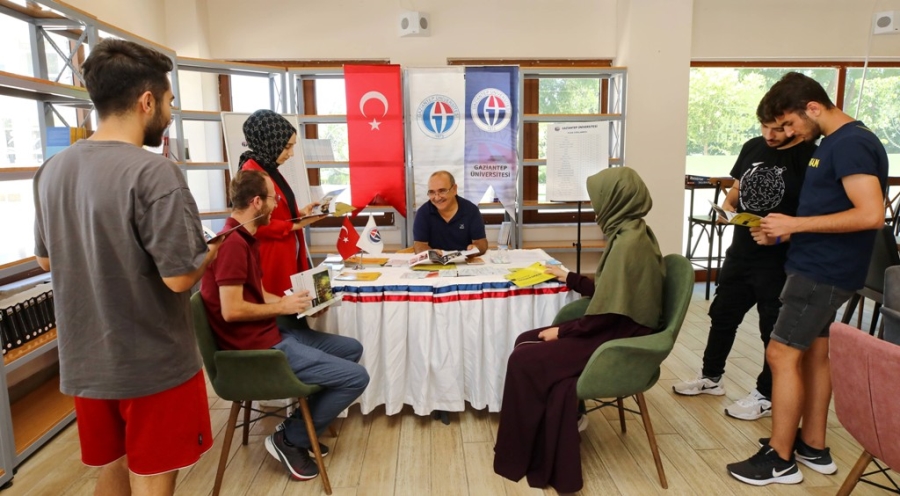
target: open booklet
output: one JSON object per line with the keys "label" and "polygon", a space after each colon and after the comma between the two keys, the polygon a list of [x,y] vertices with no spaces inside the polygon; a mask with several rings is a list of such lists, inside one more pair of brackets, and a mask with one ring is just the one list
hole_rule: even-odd
{"label": "open booklet", "polygon": [[290,220],[292,222],[299,222],[304,224],[304,226],[310,224],[328,216],[341,216],[354,210],[353,206],[340,202],[336,201],[337,197],[345,191],[345,188],[332,191],[326,194],[318,201],[318,205],[312,208],[310,214],[298,217]]}
{"label": "open booklet", "polygon": [[267,214],[262,214],[258,216],[243,223],[233,227],[227,230],[217,233],[208,227],[203,226],[204,237],[207,244],[218,242],[219,240],[223,239],[227,236],[232,232],[236,230],[240,227],[244,225],[254,221]]}
{"label": "open booklet", "polygon": [[739,213],[726,211],[721,207],[710,200],[709,202],[720,218],[726,219],[729,224],[738,225],[748,227],[760,227],[762,217],[746,212]]}
{"label": "open booklet", "polygon": [[311,269],[289,276],[292,284],[292,289],[286,290],[284,294],[289,294],[302,291],[309,291],[309,295],[313,298],[310,308],[298,314],[298,318],[314,314],[329,306],[338,302],[341,300],[340,295],[335,295],[332,289],[330,272],[327,266],[323,264]]}
{"label": "open booklet", "polygon": [[409,266],[411,267],[423,264],[435,264],[446,265],[459,258],[477,254],[480,252],[476,247],[470,250],[458,251],[444,251],[442,254],[436,250],[427,250],[413,256],[409,261]]}

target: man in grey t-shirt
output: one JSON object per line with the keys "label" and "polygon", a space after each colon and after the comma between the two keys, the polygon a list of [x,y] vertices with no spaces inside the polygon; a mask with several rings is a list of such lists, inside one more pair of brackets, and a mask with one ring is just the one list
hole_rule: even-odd
{"label": "man in grey t-shirt", "polygon": [[35,224],[35,253],[40,266],[51,271],[56,304],[62,392],[74,396],[84,464],[102,467],[95,494],[173,494],[178,469],[193,464],[211,447],[212,438],[201,362],[192,330],[188,292],[217,254],[219,243],[206,248],[196,205],[180,170],[171,161],[142,149],[142,145],[159,146],[171,119],[172,92],[167,76],[173,62],[161,53],[130,42],[108,39],[96,45],[83,65],[84,80],[99,117],[98,130],[87,140],[82,140],[48,160],[34,178]]}

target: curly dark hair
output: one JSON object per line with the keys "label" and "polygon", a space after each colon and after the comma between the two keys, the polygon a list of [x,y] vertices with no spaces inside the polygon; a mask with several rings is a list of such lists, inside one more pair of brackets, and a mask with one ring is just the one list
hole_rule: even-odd
{"label": "curly dark hair", "polygon": [[757,109],[757,117],[761,123],[773,122],[778,117],[790,112],[794,112],[804,115],[808,102],[816,102],[828,109],[835,107],[824,88],[816,80],[797,72],[788,72],[770,88],[761,101]]}
{"label": "curly dark hair", "polygon": [[162,53],[130,41],[108,38],[94,46],[82,67],[84,82],[100,118],[126,113],[131,110],[139,97],[146,91],[150,91],[156,101],[161,103],[165,92],[171,87],[167,75],[173,68],[172,60]]}

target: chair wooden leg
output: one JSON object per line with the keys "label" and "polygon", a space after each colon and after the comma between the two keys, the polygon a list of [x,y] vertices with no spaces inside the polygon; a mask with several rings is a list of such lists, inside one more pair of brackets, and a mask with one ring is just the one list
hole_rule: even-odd
{"label": "chair wooden leg", "polygon": [[711,268],[712,256],[713,248],[715,240],[715,234],[716,230],[715,226],[710,226],[709,241],[708,253],[707,257],[706,276],[706,282],[705,299],[709,301],[710,295],[710,289],[712,277],[711,276],[712,266]]}
{"label": "chair wooden leg", "polygon": [[846,496],[851,494],[865,470],[873,459],[873,456],[864,450],[842,484],[837,493],[837,496]]}
{"label": "chair wooden leg", "polygon": [[860,296],[856,293],[854,293],[846,304],[843,316],[842,317],[841,322],[845,324],[850,324],[850,321],[860,300]]}
{"label": "chair wooden leg", "polygon": [[644,397],[642,393],[637,393],[635,397],[637,401],[645,429],[656,466],[662,488],[667,489],[667,482],[657,445],[648,410]]}
{"label": "chair wooden leg", "polygon": [[621,429],[622,433],[626,433],[626,426],[624,413],[623,398],[618,396],[617,400],[617,404],[618,410]]}
{"label": "chair wooden leg", "polygon": [[862,324],[864,308],[865,299],[860,297],[858,305],[857,318],[857,322],[856,327],[860,329],[862,328]]}
{"label": "chair wooden leg", "polygon": [[877,300],[874,304],[874,306],[870,325],[869,334],[875,337],[875,334],[879,320],[881,304]]}
{"label": "chair wooden leg", "polygon": [[248,443],[249,437],[249,430],[251,411],[252,405],[252,401],[245,401],[244,404],[244,413],[243,432],[242,443],[245,447]]}
{"label": "chair wooden leg", "polygon": [[331,495],[332,491],[319,446],[318,439],[312,419],[307,400],[306,398],[299,398],[299,404],[306,427],[311,446],[314,453],[317,466],[318,466],[326,494]]}
{"label": "chair wooden leg", "polygon": [[222,444],[222,449],[216,475],[212,496],[218,496],[222,485],[224,473],[230,448],[235,431],[238,415],[241,408],[241,403],[235,400],[232,404],[224,438]]}

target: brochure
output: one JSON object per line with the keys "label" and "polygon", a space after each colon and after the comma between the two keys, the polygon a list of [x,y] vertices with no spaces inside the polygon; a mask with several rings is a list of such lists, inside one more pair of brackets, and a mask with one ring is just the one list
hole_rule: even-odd
{"label": "brochure", "polygon": [[446,265],[457,258],[464,257],[471,255],[475,255],[479,253],[478,249],[474,248],[470,250],[460,251],[446,251],[442,254],[436,250],[427,250],[413,256],[409,261],[409,266],[412,267],[419,265],[427,265],[431,264]]}
{"label": "brochure", "polygon": [[518,287],[527,287],[551,280],[556,277],[545,272],[546,268],[541,262],[537,262],[525,268],[517,269],[504,277]]}
{"label": "brochure", "polygon": [[329,306],[338,302],[341,300],[340,295],[335,295],[332,290],[331,278],[328,266],[323,264],[309,270],[295,274],[290,277],[293,290],[285,290],[286,295],[292,292],[309,291],[309,295],[313,298],[310,308],[298,314],[298,318],[314,314]]}
{"label": "brochure", "polygon": [[342,202],[337,202],[336,198],[345,191],[345,187],[328,193],[318,200],[318,205],[313,207],[309,215],[302,216],[290,219],[291,222],[300,223],[304,226],[311,224],[328,216],[341,216],[352,211],[356,208]]}
{"label": "brochure", "polygon": [[721,207],[713,202],[708,200],[712,207],[719,217],[726,219],[729,224],[738,225],[748,227],[760,227],[762,217],[746,212],[739,213],[726,211]]}
{"label": "brochure", "polygon": [[[373,257],[362,257],[362,265],[376,265],[383,266],[388,263],[389,258]],[[358,264],[360,260],[360,255],[355,255],[344,261],[345,265]]]}
{"label": "brochure", "polygon": [[381,273],[379,272],[343,272],[334,278],[335,280],[346,281],[372,281],[376,280],[380,277]]}

